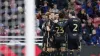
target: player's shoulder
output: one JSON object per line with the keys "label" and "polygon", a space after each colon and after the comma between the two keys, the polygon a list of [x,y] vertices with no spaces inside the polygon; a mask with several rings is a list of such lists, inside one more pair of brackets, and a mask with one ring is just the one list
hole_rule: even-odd
{"label": "player's shoulder", "polygon": [[76,22],[81,20],[78,18],[72,18],[68,20],[71,21],[76,21]]}

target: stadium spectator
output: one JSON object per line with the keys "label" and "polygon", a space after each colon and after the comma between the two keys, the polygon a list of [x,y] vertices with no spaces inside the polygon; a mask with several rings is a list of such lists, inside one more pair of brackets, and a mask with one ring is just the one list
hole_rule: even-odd
{"label": "stadium spectator", "polygon": [[36,15],[37,19],[41,19],[42,18],[42,14],[41,10],[38,10],[37,14]]}
{"label": "stadium spectator", "polygon": [[99,36],[98,43],[100,47],[100,38]]}
{"label": "stadium spectator", "polygon": [[59,10],[62,10],[64,8],[68,8],[68,1],[66,0],[61,1],[63,0],[56,0],[57,3],[56,3],[58,7]]}
{"label": "stadium spectator", "polygon": [[1,8],[0,13],[0,24],[1,22],[3,26],[2,27],[1,31],[0,32],[0,36],[24,36],[24,32],[25,34],[24,29],[24,25],[25,27],[24,22],[25,22],[24,17],[24,8],[23,10],[24,6],[24,0],[0,0],[1,5],[0,3],[0,10]]}
{"label": "stadium spectator", "polygon": [[100,24],[99,24],[97,30],[96,28],[96,33],[100,38]]}
{"label": "stadium spectator", "polygon": [[55,3],[52,10],[52,12],[57,13],[58,13],[59,9],[58,11],[57,6]]}
{"label": "stadium spectator", "polygon": [[42,7],[42,13],[46,13],[47,12],[49,8],[48,3],[47,1],[44,1],[44,3]]}
{"label": "stadium spectator", "polygon": [[88,34],[91,35],[92,33],[92,29],[93,31],[94,27],[91,21],[89,20],[88,20],[84,28],[86,29]]}
{"label": "stadium spectator", "polygon": [[82,40],[86,43],[84,44],[91,45],[91,39],[89,35],[86,30],[85,28],[83,31],[82,38],[84,39]]}
{"label": "stadium spectator", "polygon": [[95,28],[92,32],[91,39],[91,44],[96,45],[98,42],[99,37],[97,36]]}
{"label": "stadium spectator", "polygon": [[86,13],[84,9],[83,9],[80,11],[79,12],[77,15],[81,20],[82,23],[86,23],[87,21],[87,17]]}
{"label": "stadium spectator", "polygon": [[43,4],[44,0],[35,0],[35,3],[37,8],[41,8],[41,7]]}
{"label": "stadium spectator", "polygon": [[100,17],[100,1],[98,0],[97,3],[98,4],[94,7],[96,7],[96,11],[95,11],[97,16]]}
{"label": "stadium spectator", "polygon": [[88,1],[86,5],[84,4],[83,3],[83,7],[82,10],[83,8],[86,12],[87,15],[88,13],[89,17],[93,18],[93,10],[90,0],[89,3]]}
{"label": "stadium spectator", "polygon": [[86,0],[75,0],[77,4],[82,5],[85,1]]}

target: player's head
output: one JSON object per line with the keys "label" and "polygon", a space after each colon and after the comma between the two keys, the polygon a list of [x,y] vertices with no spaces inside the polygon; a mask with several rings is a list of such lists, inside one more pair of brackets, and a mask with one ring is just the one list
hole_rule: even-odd
{"label": "player's head", "polygon": [[65,14],[62,12],[59,13],[59,18],[62,19],[64,18]]}
{"label": "player's head", "polygon": [[51,19],[54,20],[55,14],[56,13],[52,12],[51,12],[50,16],[51,14]]}
{"label": "player's head", "polygon": [[76,16],[76,15],[74,11],[71,11],[69,14],[69,18],[77,17]]}

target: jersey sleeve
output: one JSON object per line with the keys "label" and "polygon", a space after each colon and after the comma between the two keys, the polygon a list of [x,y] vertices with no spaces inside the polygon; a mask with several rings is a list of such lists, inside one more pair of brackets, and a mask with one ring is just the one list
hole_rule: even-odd
{"label": "jersey sleeve", "polygon": [[43,32],[46,31],[46,22],[44,22],[42,26],[42,30]]}

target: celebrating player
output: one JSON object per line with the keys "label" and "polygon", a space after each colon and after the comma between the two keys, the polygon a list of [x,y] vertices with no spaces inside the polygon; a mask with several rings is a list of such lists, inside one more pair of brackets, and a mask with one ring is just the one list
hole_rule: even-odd
{"label": "celebrating player", "polygon": [[[68,29],[69,27],[68,31],[69,29],[68,34],[68,49],[72,51],[71,52],[74,50],[78,50],[80,47],[80,41],[81,37],[80,39],[81,27],[81,23],[80,19],[75,16],[75,12],[73,10],[71,13],[70,11],[68,23]],[[69,56],[74,54],[71,54],[73,53],[69,54]]]}
{"label": "celebrating player", "polygon": [[59,15],[59,20],[57,17],[54,21],[54,24],[52,28],[53,29],[51,29],[54,34],[54,37],[55,47],[58,52],[57,51],[58,55],[60,55],[59,51],[60,52],[61,50],[61,52],[66,50],[66,31],[65,33],[66,29],[65,31],[66,28],[65,27],[67,22],[68,21],[64,19],[64,16],[66,16],[62,13],[58,13],[60,14],[56,14],[56,16]]}

